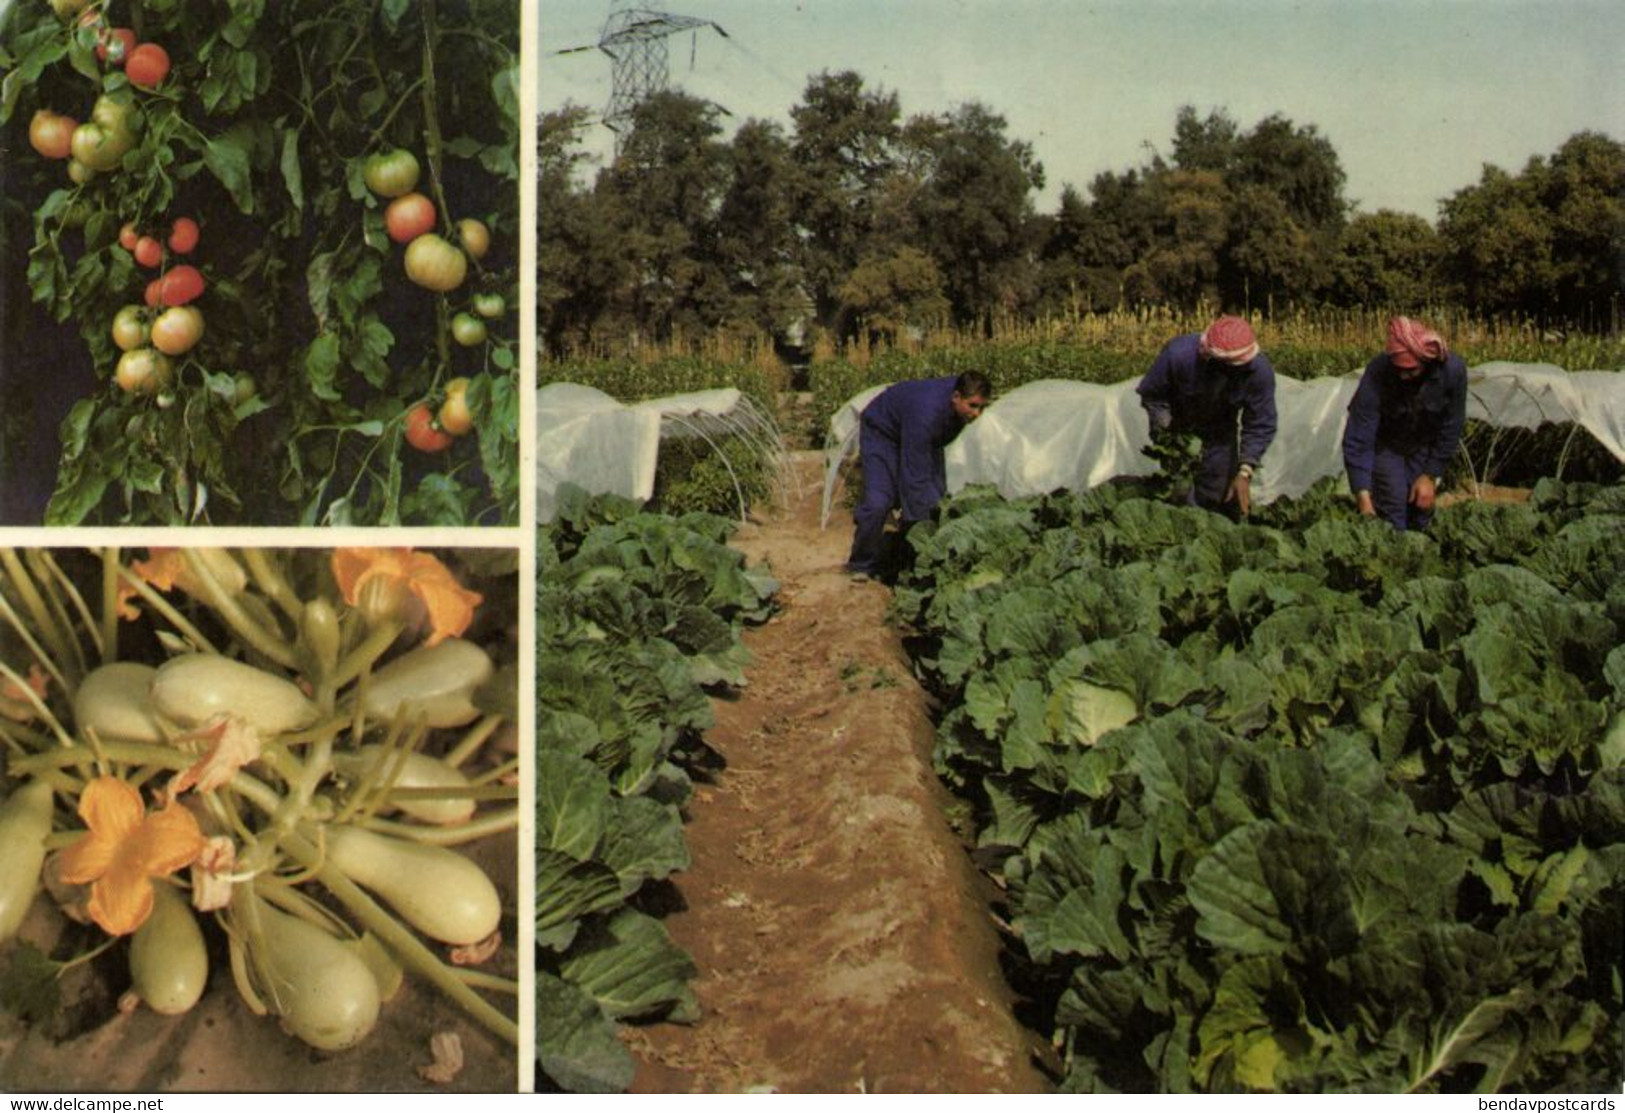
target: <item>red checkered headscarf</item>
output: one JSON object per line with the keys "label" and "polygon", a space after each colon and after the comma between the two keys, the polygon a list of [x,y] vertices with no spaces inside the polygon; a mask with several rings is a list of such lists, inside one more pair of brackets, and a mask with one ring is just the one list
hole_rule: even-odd
{"label": "red checkered headscarf", "polygon": [[1250,363],[1260,350],[1250,324],[1245,319],[1235,316],[1220,316],[1201,335],[1199,341],[1199,351],[1204,358],[1216,360],[1239,366]]}
{"label": "red checkered headscarf", "polygon": [[1440,335],[1421,322],[1411,318],[1401,316],[1392,318],[1389,323],[1386,351],[1392,362],[1403,369],[1410,370],[1418,367],[1425,363],[1441,362],[1448,357],[1450,351]]}

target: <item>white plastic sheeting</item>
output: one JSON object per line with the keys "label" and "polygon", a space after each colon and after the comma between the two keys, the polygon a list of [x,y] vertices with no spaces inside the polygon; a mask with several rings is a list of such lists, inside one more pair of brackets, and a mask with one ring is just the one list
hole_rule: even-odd
{"label": "white plastic sheeting", "polygon": [[[999,398],[947,448],[945,461],[950,492],[972,484],[994,484],[1006,498],[1026,497],[1060,489],[1087,489],[1115,477],[1152,475],[1157,465],[1140,450],[1149,442],[1149,426],[1133,380],[1106,386],[1051,379],[1027,384]],[[1470,369],[1468,417],[1502,427],[1533,428],[1547,422],[1573,422],[1583,427],[1617,458],[1625,462],[1625,374],[1611,371],[1568,372],[1551,365],[1496,362]],[[1341,443],[1347,408],[1363,371],[1357,369],[1345,375],[1302,381],[1278,375],[1276,397],[1280,428],[1254,480],[1252,496],[1257,504],[1301,495],[1322,478],[1343,474]],[[858,393],[833,416],[826,442],[823,520],[827,523],[841,464],[856,454],[860,414],[884,386]]]}
{"label": "white plastic sheeting", "polygon": [[539,388],[536,398],[537,520],[548,522],[556,511],[556,490],[566,481],[593,494],[613,494],[644,501],[652,496],[661,442],[695,436],[715,445],[721,437],[741,437],[776,465],[783,452],[778,430],[751,400],[736,389],[726,388],[671,395],[628,405],[595,388],[571,383],[556,383]]}

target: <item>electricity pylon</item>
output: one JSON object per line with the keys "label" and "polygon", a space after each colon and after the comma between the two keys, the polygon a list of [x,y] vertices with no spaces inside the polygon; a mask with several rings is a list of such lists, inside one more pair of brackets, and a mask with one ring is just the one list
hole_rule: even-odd
{"label": "electricity pylon", "polygon": [[560,54],[592,49],[600,50],[612,59],[612,92],[610,102],[603,115],[603,123],[616,133],[617,154],[630,130],[631,116],[640,102],[669,88],[669,59],[667,39],[674,34],[710,27],[724,38],[728,37],[722,27],[713,21],[669,13],[650,6],[635,6],[636,0],[612,0],[610,13],[596,45],[559,50]]}

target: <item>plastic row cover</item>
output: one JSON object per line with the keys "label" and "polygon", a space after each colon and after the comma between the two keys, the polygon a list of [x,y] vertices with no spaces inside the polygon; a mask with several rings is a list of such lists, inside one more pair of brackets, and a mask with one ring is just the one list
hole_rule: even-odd
{"label": "plastic row cover", "polygon": [[[1106,386],[1049,379],[1024,385],[998,398],[946,451],[947,480],[950,492],[972,484],[994,484],[1006,498],[1026,497],[1060,489],[1087,489],[1117,476],[1152,475],[1157,465],[1140,451],[1149,441],[1149,425],[1135,388],[1137,379]],[[1575,422],[1586,429],[1614,455],[1625,462],[1625,374],[1609,371],[1568,372],[1546,364],[1488,363],[1470,370],[1468,417],[1502,427],[1533,428],[1546,422]],[[1362,374],[1357,370],[1345,375],[1302,381],[1278,375],[1276,397],[1280,428],[1254,480],[1252,498],[1258,504],[1301,495],[1319,480],[1343,473],[1341,442],[1347,407]],[[854,396],[833,416],[826,445],[823,515],[827,522],[841,463],[856,454],[860,414],[885,387],[875,387]]]}
{"label": "plastic row cover", "polygon": [[777,434],[738,389],[728,388],[673,395],[628,405],[597,389],[578,384],[560,383],[542,387],[537,394],[537,520],[547,522],[555,513],[557,487],[568,481],[593,494],[614,494],[643,501],[652,496],[661,440],[696,437],[708,440],[718,436],[744,435],[768,442],[764,451],[776,450]]}

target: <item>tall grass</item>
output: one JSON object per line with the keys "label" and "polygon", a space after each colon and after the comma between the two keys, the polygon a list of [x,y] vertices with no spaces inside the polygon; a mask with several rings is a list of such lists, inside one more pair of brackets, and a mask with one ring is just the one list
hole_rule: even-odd
{"label": "tall grass", "polygon": [[[1168,339],[1205,328],[1215,315],[1211,310],[1179,311],[1160,306],[995,323],[991,338],[972,330],[936,329],[895,344],[854,343],[837,352],[827,345],[811,367],[813,430],[822,431],[837,408],[864,388],[904,378],[956,375],[971,369],[989,375],[1000,393],[1039,379],[1052,378],[1101,383],[1119,382],[1142,375]],[[1250,317],[1262,347],[1279,373],[1301,379],[1359,371],[1382,348],[1391,311],[1323,309]],[[1526,319],[1476,318],[1457,309],[1411,311],[1437,328],[1470,365],[1495,361],[1550,363],[1570,370],[1625,369],[1625,338],[1554,333]]]}

